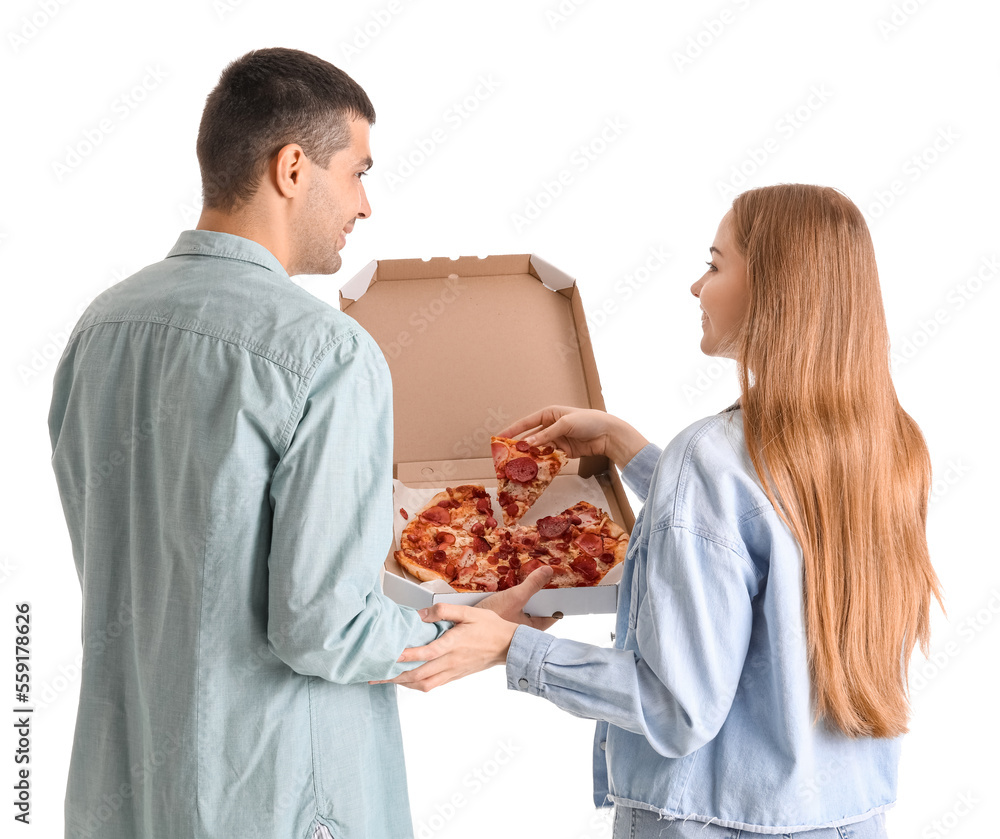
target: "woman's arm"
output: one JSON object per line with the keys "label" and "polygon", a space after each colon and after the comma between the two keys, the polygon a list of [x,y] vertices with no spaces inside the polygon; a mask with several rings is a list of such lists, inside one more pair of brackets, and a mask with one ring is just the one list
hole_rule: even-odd
{"label": "woman's arm", "polygon": [[757,591],[757,575],[747,559],[719,541],[673,525],[650,534],[649,558],[634,609],[635,650],[597,647],[514,626],[494,615],[472,614],[483,610],[440,604],[429,609],[424,620],[452,620],[456,627],[429,645],[405,651],[400,660],[428,662],[391,680],[424,691],[483,668],[506,662],[509,688],[543,697],[574,715],[608,722],[646,737],[654,749],[665,756],[680,757],[693,751],[717,735],[729,711],[740,677],[749,643],[752,619],[751,602]]}
{"label": "woman's arm", "polygon": [[497,436],[514,437],[527,431],[533,431],[525,439],[529,444],[539,446],[551,443],[566,452],[569,457],[574,458],[589,455],[604,455],[610,458],[619,468],[623,468],[648,442],[637,430],[623,420],[600,410],[575,408],[564,406],[550,406],[517,421]]}

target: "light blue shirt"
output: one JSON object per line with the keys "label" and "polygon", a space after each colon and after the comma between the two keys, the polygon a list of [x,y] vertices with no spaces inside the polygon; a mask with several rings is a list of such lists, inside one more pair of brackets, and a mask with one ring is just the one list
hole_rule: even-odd
{"label": "light blue shirt", "polygon": [[508,687],[546,698],[576,716],[599,720],[595,746],[595,804],[610,802],[761,833],[786,833],[856,822],[888,808],[895,800],[900,739],[849,738],[813,721],[804,626],[801,550],[767,498],[750,461],[743,436],[741,411],[734,410],[697,422],[678,435],[663,452],[650,443],[626,466],[622,477],[644,502],[631,538],[620,589],[614,649],[558,639],[524,626],[517,629],[507,658]]}
{"label": "light blue shirt", "polygon": [[83,661],[81,693],[66,796],[66,837],[110,839],[284,839],[310,836],[319,823],[337,837],[407,837],[411,830],[394,685],[369,686],[367,680],[391,678],[403,670],[395,661],[405,647],[429,643],[443,630],[382,595],[378,574],[391,543],[392,399],[388,366],[372,338],[354,321],[293,284],[277,259],[260,244],[221,232],[185,231],[166,259],[140,271],[98,297],[79,320],[56,372],[50,418],[53,462],[83,593]]}

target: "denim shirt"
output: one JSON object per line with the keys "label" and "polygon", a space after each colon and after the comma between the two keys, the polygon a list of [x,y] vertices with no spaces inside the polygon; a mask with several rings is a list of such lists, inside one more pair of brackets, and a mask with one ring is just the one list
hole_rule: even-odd
{"label": "denim shirt", "polygon": [[595,804],[605,806],[609,802],[761,833],[786,833],[856,822],[888,808],[895,800],[900,739],[849,738],[813,719],[804,628],[802,558],[798,544],[765,495],[747,454],[739,409],[695,422],[661,451],[650,443],[626,466],[622,477],[644,502],[632,534],[620,584],[615,643],[611,650],[555,637],[526,627],[517,628],[507,659],[507,687],[546,698],[574,715],[599,720],[594,751]]}
{"label": "denim shirt", "polygon": [[185,230],[168,256],[103,293],[80,318],[56,372],[50,416],[52,459],[83,593],[82,685],[66,795],[66,837],[174,839],[307,837],[322,823],[338,838],[412,835],[394,685],[370,686],[368,680],[395,677],[402,649],[432,641],[443,629],[382,596],[378,573],[391,544],[392,398],[388,366],[372,338],[354,321],[293,284],[277,259],[258,243],[224,233]]}

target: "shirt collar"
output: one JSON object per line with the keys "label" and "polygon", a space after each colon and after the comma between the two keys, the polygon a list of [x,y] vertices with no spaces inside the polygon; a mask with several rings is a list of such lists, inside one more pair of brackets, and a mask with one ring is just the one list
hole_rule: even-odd
{"label": "shirt collar", "polygon": [[231,234],[206,230],[185,230],[180,235],[177,242],[167,255],[167,258],[182,255],[194,255],[233,259],[258,265],[283,277],[288,277],[287,273],[277,258],[264,246],[254,241]]}

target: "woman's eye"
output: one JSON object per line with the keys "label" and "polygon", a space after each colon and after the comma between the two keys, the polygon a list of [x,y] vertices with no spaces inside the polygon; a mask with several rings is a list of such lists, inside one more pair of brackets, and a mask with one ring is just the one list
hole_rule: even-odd
{"label": "woman's eye", "polygon": [[712,271],[716,271],[718,270],[716,266],[715,266],[713,262],[707,262],[704,264],[708,265],[710,270]]}

